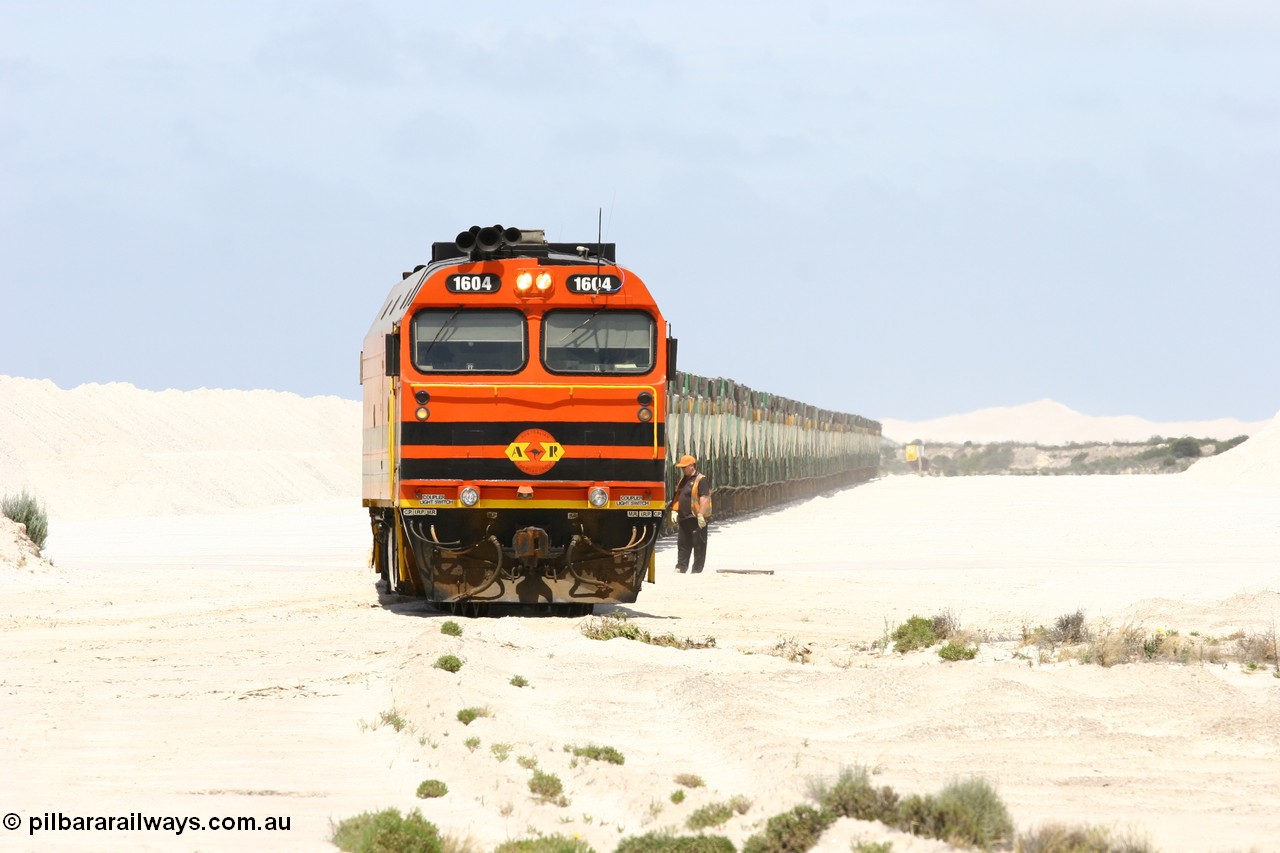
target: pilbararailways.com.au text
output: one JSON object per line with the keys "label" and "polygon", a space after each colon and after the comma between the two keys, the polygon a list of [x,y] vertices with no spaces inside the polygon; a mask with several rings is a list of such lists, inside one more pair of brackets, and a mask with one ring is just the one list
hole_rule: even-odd
{"label": "pilbararailways.com.au text", "polygon": [[[56,811],[28,816],[25,821],[28,835],[52,832],[168,832],[178,835],[193,831],[289,831],[291,827],[291,816],[269,816],[259,817],[226,815],[202,817],[192,816],[160,816],[134,812],[116,815],[73,815]],[[11,812],[3,816],[4,829],[17,830],[22,826],[22,819],[18,814]]]}

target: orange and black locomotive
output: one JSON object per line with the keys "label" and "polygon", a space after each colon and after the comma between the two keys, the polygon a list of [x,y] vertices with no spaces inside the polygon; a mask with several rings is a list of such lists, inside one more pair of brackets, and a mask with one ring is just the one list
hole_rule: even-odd
{"label": "orange and black locomotive", "polygon": [[388,295],[366,337],[361,359],[363,394],[363,500],[372,520],[374,564],[390,590],[416,594],[457,613],[480,613],[494,603],[536,605],[569,614],[589,613],[595,603],[634,601],[645,578],[653,580],[653,556],[664,504],[666,378],[674,372],[676,342],[640,276],[616,263],[613,243],[548,243],[542,231],[494,226],[463,231],[454,242],[432,244],[432,262],[406,274]]}

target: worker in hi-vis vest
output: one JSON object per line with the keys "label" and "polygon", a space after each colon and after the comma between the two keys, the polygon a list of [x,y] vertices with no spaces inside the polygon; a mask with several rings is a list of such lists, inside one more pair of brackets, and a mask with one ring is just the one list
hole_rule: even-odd
{"label": "worker in hi-vis vest", "polygon": [[676,571],[683,573],[689,570],[691,551],[693,556],[692,573],[703,572],[706,556],[708,532],[707,526],[712,513],[711,488],[709,479],[697,470],[697,459],[691,455],[686,454],[677,461],[677,467],[683,470],[683,475],[676,487],[675,495],[668,505],[672,522],[678,526],[677,555]]}

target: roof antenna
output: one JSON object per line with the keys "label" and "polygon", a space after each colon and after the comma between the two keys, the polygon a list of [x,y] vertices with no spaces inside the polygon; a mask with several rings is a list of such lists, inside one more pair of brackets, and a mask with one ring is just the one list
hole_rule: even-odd
{"label": "roof antenna", "polygon": [[597,276],[599,275],[601,262],[602,250],[602,208],[598,208],[598,228],[597,253]]}

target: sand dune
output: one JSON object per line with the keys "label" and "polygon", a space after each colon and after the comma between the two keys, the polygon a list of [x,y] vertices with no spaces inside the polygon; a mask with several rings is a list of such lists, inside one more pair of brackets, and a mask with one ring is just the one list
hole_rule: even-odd
{"label": "sand dune", "polygon": [[293,394],[268,391],[207,390],[150,392],[125,383],[91,384],[64,391],[49,381],[0,377],[0,492],[14,492],[26,486],[41,497],[53,517],[70,519],[205,513],[358,496],[360,487],[360,404],[334,397],[303,398]]}

